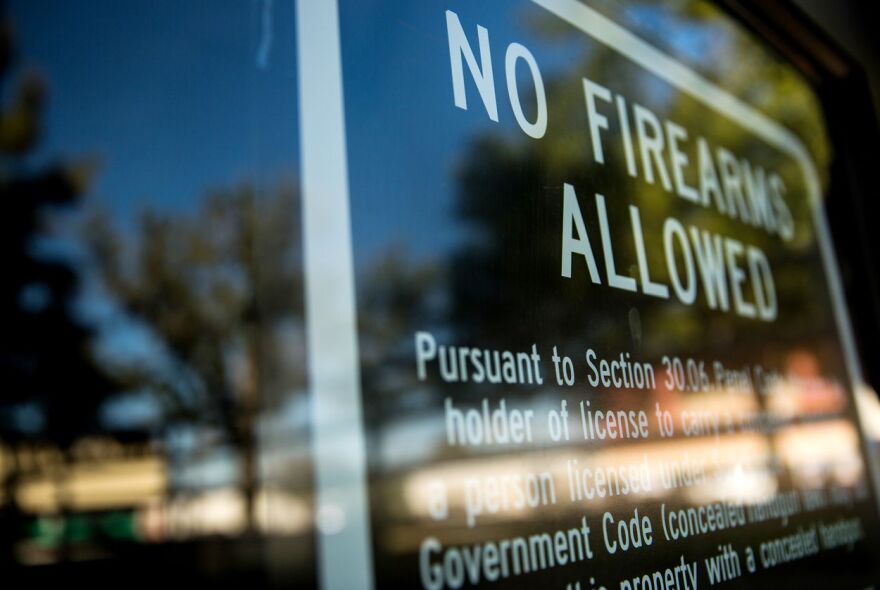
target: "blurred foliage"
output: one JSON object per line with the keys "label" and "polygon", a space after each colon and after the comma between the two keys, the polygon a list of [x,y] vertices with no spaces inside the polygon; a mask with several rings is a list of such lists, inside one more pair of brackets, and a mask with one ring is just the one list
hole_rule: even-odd
{"label": "blurred foliage", "polygon": [[284,184],[265,192],[252,185],[214,192],[201,201],[197,213],[190,215],[144,211],[135,237],[117,227],[100,212],[89,221],[85,236],[96,258],[104,286],[129,317],[145,326],[160,343],[168,362],[159,366],[144,366],[126,357],[106,361],[118,378],[133,388],[155,393],[163,409],[161,419],[163,429],[185,424],[215,433],[203,442],[211,447],[228,445],[240,452],[241,470],[240,484],[247,501],[246,513],[252,516],[254,497],[258,485],[256,420],[259,412],[272,412],[303,382],[305,368],[287,345],[290,331],[302,337],[302,278],[298,194],[292,185]]}
{"label": "blurred foliage", "polygon": [[[20,464],[18,454],[9,450],[45,444],[58,446],[60,458],[51,476],[62,480],[72,459],[69,452],[77,439],[99,430],[99,410],[105,400],[116,391],[116,384],[99,366],[91,349],[96,328],[83,320],[76,307],[81,278],[73,261],[62,253],[47,252],[41,245],[57,236],[54,222],[61,211],[75,209],[96,168],[88,160],[63,162],[34,170],[26,160],[39,144],[48,94],[47,84],[36,71],[21,68],[14,47],[11,26],[7,22],[0,29],[0,82],[6,100],[0,109],[0,195],[5,209],[0,221],[0,249],[3,253],[4,277],[0,291],[0,323],[3,327],[3,337],[0,341],[0,381],[4,382],[0,399],[0,441],[4,445],[2,478],[4,503],[0,512],[0,561],[12,560],[11,550],[22,532],[23,517],[17,502],[17,482],[46,466],[41,464]],[[64,493],[58,500],[63,511],[68,508]]]}

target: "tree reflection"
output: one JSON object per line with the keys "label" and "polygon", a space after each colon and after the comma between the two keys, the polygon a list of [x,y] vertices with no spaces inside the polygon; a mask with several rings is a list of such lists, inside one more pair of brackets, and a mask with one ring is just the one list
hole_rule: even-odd
{"label": "tree reflection", "polygon": [[311,481],[307,439],[300,204],[295,180],[260,185],[250,181],[194,196],[195,209],[144,207],[138,220],[124,219],[94,199],[82,204],[97,168],[92,161],[63,161],[45,168],[34,169],[47,99],[47,84],[35,73],[18,74],[9,25],[0,39],[0,80],[9,99],[0,113],[0,185],[6,204],[0,236],[7,261],[2,310],[5,339],[0,347],[0,375],[5,383],[0,404],[0,547],[3,563],[55,562],[73,558],[122,555],[124,543],[239,534],[250,543],[263,531],[298,535],[296,578],[307,578],[311,573],[309,533]]}
{"label": "tree reflection", "polygon": [[[90,347],[95,330],[77,311],[80,276],[70,256],[63,249],[50,246],[59,212],[76,208],[92,174],[93,165],[86,162],[61,162],[45,168],[32,169],[27,158],[38,146],[47,99],[47,85],[34,70],[17,76],[11,27],[7,22],[0,33],[0,80],[6,95],[11,97],[0,114],[0,187],[5,209],[0,221],[0,242],[5,262],[0,311],[4,333],[0,347],[0,379],[3,383],[0,405],[0,438],[6,446],[3,451],[2,553],[7,560],[22,534],[23,515],[19,507],[18,486],[22,479],[43,471],[61,482],[71,467],[71,447],[79,437],[99,431],[98,410],[115,388],[114,382],[98,365]],[[44,447],[48,444],[58,449],[48,461],[22,463],[22,451]],[[69,499],[60,485],[56,501],[63,513],[70,512]]]}
{"label": "tree reflection", "polygon": [[264,192],[251,184],[210,194],[194,215],[148,211],[143,214],[135,240],[114,227],[106,217],[94,217],[87,233],[112,298],[160,339],[172,362],[163,370],[150,369],[119,359],[114,368],[132,389],[146,388],[160,395],[163,426],[187,425],[213,432],[201,444],[230,446],[240,454],[240,485],[244,494],[247,530],[253,530],[254,501],[258,485],[256,420],[260,411],[271,412],[303,379],[303,365],[287,353],[284,341],[286,331],[301,327],[302,277],[298,221],[299,205],[296,191],[289,183]]}

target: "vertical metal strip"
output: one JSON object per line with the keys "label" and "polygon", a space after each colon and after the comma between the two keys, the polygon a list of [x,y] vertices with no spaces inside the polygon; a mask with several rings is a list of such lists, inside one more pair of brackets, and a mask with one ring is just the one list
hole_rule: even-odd
{"label": "vertical metal strip", "polygon": [[318,571],[321,587],[330,590],[372,590],[373,584],[366,477],[366,455],[361,399],[351,232],[338,7],[337,0],[298,0],[296,13],[299,90],[306,317],[316,488],[316,523],[318,546]]}

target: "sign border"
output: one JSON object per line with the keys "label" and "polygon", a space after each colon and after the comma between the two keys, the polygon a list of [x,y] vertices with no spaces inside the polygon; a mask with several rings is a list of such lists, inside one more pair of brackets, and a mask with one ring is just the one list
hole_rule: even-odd
{"label": "sign border", "polygon": [[297,0],[296,17],[302,195],[305,304],[313,456],[316,492],[314,506],[319,584],[323,589],[372,590],[374,582],[370,535],[364,422],[362,409],[351,232],[338,5],[336,0]]}

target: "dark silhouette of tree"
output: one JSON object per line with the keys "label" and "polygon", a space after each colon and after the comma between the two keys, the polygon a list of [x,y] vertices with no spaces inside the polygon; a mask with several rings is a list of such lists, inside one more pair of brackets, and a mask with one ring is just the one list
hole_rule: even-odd
{"label": "dark silhouette of tree", "polygon": [[[50,257],[35,249],[40,239],[52,236],[52,217],[59,209],[76,207],[92,173],[91,164],[58,164],[33,171],[25,162],[38,144],[47,93],[46,84],[34,71],[17,78],[14,74],[15,58],[10,24],[6,22],[0,33],[0,91],[11,98],[0,114],[0,192],[5,213],[0,217],[0,249],[3,253],[4,275],[0,292],[0,325],[4,326],[0,344],[0,438],[11,451],[5,454],[12,464],[5,476],[5,513],[9,522],[1,524],[4,554],[17,538],[20,519],[15,497],[16,485],[21,474],[14,449],[39,441],[57,445],[65,458],[65,468],[59,468],[56,477],[63,479],[70,461],[68,451],[77,438],[97,430],[98,407],[115,389],[114,384],[98,367],[90,350],[94,329],[79,318],[74,307],[80,281],[72,263],[60,256]],[[63,495],[59,500],[63,510],[69,508]]]}

